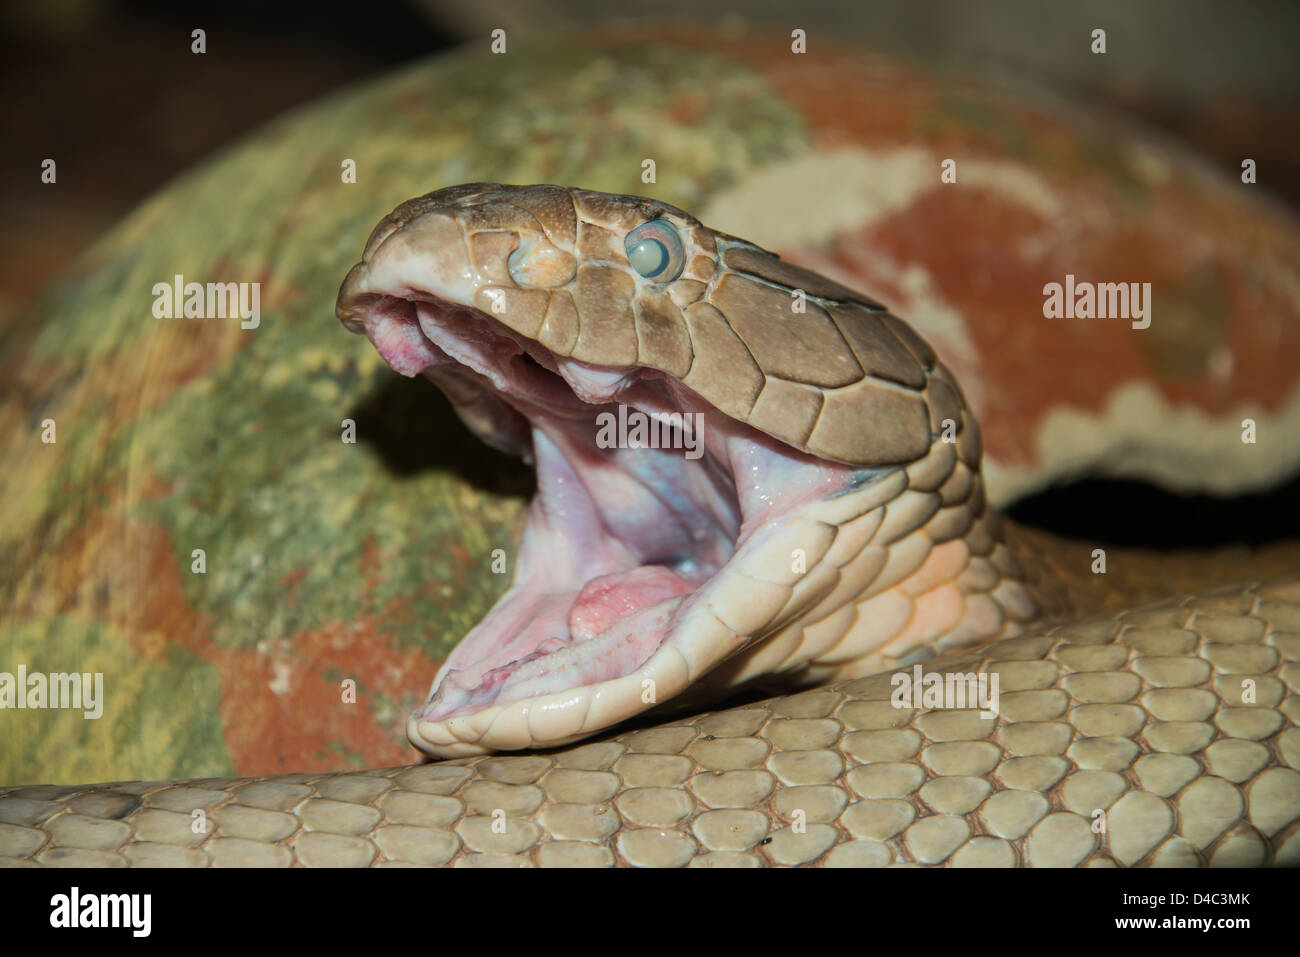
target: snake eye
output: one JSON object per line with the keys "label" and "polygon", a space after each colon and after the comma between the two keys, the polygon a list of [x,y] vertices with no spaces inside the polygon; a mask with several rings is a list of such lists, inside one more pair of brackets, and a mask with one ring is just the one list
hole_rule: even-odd
{"label": "snake eye", "polygon": [[660,282],[672,281],[680,275],[684,265],[684,252],[682,243],[674,226],[666,220],[653,220],[638,226],[626,236],[625,247],[629,263],[642,276]]}

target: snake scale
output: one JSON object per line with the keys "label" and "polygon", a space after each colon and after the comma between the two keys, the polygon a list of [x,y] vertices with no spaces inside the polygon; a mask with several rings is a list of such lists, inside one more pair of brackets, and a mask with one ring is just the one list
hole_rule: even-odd
{"label": "snake scale", "polygon": [[[953,866],[1256,865],[1300,862],[1300,592],[1296,548],[1170,555],[1108,549],[1102,574],[1095,545],[1066,542],[1004,520],[983,498],[979,432],[957,382],[922,338],[880,304],[657,201],[559,187],[469,184],[408,201],[380,223],[339,293],[338,316],[401,373],[432,378],[477,435],[537,463],[538,488],[509,591],[448,659],[408,733],[437,763],[347,773],[0,789],[0,855],[6,862],[75,865],[392,865],[691,866],[948,864]],[[601,440],[603,425],[631,420],[664,423],[672,444]],[[723,711],[700,711],[698,705],[743,687],[749,700]],[[952,691],[979,685],[997,697],[953,700]],[[654,708],[629,730],[607,730]]]}

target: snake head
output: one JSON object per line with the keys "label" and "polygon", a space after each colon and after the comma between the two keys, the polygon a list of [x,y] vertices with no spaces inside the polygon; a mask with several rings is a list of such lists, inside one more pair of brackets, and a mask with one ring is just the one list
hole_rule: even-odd
{"label": "snake head", "polygon": [[[919,337],[877,303],[656,200],[559,187],[474,184],[443,189],[403,204],[378,225],[340,289],[336,311],[347,328],[366,335],[395,371],[431,378],[477,436],[536,463],[537,487],[509,590],[448,658],[407,729],[413,744],[438,757],[556,744],[585,737],[653,707],[690,701],[772,676],[825,678],[856,655],[839,648],[846,627],[810,643],[807,629],[838,610],[869,583],[843,573],[882,528],[885,504],[903,494],[918,466],[934,490],[963,463],[978,471],[978,437],[955,384]],[[945,417],[956,422],[962,445],[934,451]],[[905,534],[906,509],[889,534]]]}

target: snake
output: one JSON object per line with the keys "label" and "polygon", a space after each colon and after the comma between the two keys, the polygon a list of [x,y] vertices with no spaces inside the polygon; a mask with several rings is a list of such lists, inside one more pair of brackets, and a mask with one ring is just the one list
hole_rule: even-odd
{"label": "snake", "polygon": [[338,292],[337,315],[348,330],[365,336],[398,374],[425,377],[444,392],[472,434],[535,465],[537,486],[507,592],[441,665],[426,701],[408,720],[408,738],[433,761],[386,769],[198,780],[0,787],[0,858],[7,864],[201,866],[1096,866],[1300,864],[1300,583],[1297,546],[1165,553],[1070,541],[1010,521],[985,501],[979,427],[955,378],[922,336],[880,303],[655,199],[557,186],[468,183],[404,202],[378,224]]}

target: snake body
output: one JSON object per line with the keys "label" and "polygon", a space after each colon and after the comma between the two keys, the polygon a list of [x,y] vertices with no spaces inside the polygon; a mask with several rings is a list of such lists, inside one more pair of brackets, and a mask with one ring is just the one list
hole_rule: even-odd
{"label": "snake body", "polygon": [[[1006,521],[983,500],[978,428],[952,375],[917,333],[879,304],[657,201],[558,187],[469,184],[408,201],[380,223],[339,293],[338,316],[404,374],[425,373],[445,390],[472,431],[538,462],[539,488],[510,591],[447,661],[409,727],[412,743],[448,761],[376,771],[178,782],[0,788],[0,853],[15,862],[123,864],[891,865],[1271,864],[1300,862],[1300,594],[1295,548],[1228,556],[1104,552],[1059,541]],[[699,414],[702,455],[595,442],[597,416],[621,405],[649,415]],[[801,689],[756,703],[681,718],[681,707],[745,687]],[[973,687],[996,677],[997,702],[899,697],[899,688]],[[580,742],[655,707],[664,723]],[[486,754],[532,746],[544,753]],[[1238,582],[1220,580],[1230,561]]]}

